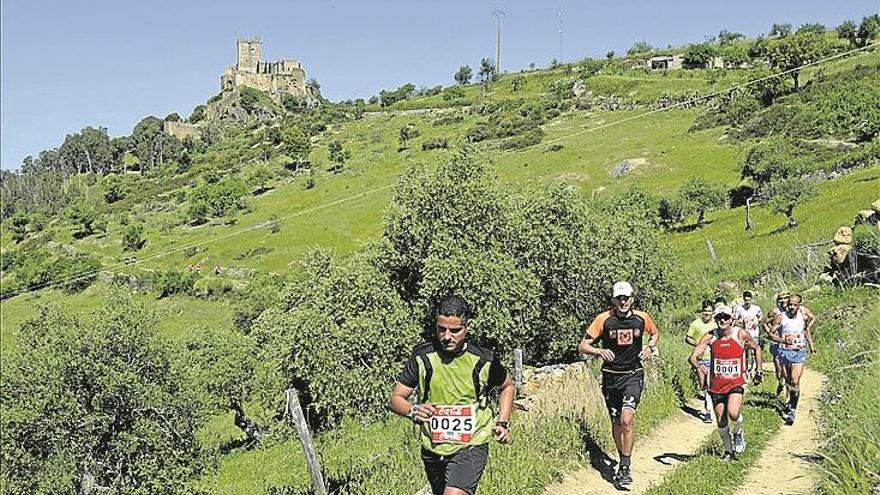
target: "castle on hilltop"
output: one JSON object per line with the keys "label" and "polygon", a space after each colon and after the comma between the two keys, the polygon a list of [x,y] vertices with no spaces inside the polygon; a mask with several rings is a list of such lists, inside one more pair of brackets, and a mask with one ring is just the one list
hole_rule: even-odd
{"label": "castle on hilltop", "polygon": [[266,92],[274,99],[280,99],[282,94],[287,93],[297,96],[307,96],[307,91],[305,83],[305,72],[299,61],[292,59],[287,59],[271,62],[262,62],[262,40],[258,37],[251,39],[237,39],[237,58],[236,65],[226,68],[220,79],[221,91],[230,90],[239,86],[248,86]]}

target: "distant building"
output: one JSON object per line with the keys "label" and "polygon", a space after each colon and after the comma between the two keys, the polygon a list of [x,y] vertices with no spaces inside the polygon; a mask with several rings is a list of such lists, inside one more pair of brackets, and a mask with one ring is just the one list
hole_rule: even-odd
{"label": "distant building", "polygon": [[306,74],[299,61],[292,59],[287,59],[271,62],[262,62],[262,41],[258,36],[253,39],[237,39],[237,58],[236,65],[226,68],[220,80],[221,86],[221,91],[230,90],[239,86],[248,86],[268,93],[273,99],[280,100],[282,94],[287,93],[297,96],[307,96],[307,91],[305,82]]}
{"label": "distant building", "polygon": [[647,67],[653,70],[679,70],[683,68],[683,56],[679,54],[675,55],[669,56],[658,56],[650,58],[647,62]]}

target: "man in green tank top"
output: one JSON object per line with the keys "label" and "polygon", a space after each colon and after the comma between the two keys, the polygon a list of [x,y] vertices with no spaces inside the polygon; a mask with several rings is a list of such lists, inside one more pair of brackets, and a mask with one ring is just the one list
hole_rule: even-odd
{"label": "man in green tank top", "polygon": [[[493,438],[506,445],[510,440],[510,418],[515,392],[511,378],[492,351],[467,341],[471,311],[466,301],[456,296],[448,296],[438,306],[436,312],[436,328],[434,337],[416,347],[398,377],[390,400],[390,408],[397,414],[408,418],[421,427],[421,454],[428,480],[434,495],[474,495],[488,458],[488,444]],[[489,406],[488,393],[496,387],[500,388],[499,409],[497,420]],[[409,397],[416,390],[417,405],[410,404]]]}

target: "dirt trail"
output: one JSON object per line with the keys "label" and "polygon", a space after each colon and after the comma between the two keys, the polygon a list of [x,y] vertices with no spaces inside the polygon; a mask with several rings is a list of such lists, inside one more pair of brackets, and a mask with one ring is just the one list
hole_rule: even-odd
{"label": "dirt trail", "polygon": [[[693,416],[682,411],[666,420],[645,437],[636,440],[632,460],[632,473],[634,482],[625,493],[633,495],[642,493],[652,486],[660,483],[667,473],[671,472],[679,463],[692,457],[708,437],[715,432],[714,426],[705,424]],[[611,494],[618,495],[622,492],[617,490],[610,480],[613,473],[613,466],[607,460],[593,459],[591,461],[592,466],[566,476],[563,482],[549,486],[545,492],[546,495],[560,495]],[[611,454],[616,458],[616,452]]]}
{"label": "dirt trail", "polygon": [[791,495],[812,493],[815,485],[814,478],[818,472],[816,455],[818,434],[816,423],[819,405],[817,398],[824,378],[821,374],[806,367],[801,379],[801,395],[796,423],[791,427],[783,425],[778,433],[768,442],[755,465],[751,469],[737,495]]}

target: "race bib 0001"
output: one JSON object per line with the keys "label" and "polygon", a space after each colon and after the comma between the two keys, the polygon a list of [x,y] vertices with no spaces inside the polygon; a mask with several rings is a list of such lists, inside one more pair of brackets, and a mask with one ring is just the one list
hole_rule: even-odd
{"label": "race bib 0001", "polygon": [[713,371],[714,375],[727,378],[737,378],[741,375],[740,366],[740,359],[718,359],[714,361],[714,366]]}
{"label": "race bib 0001", "polygon": [[441,405],[436,407],[436,412],[431,418],[429,424],[431,435],[431,439],[433,443],[458,443],[462,444],[467,443],[472,439],[476,429],[476,405],[470,405],[456,406],[452,405]]}

